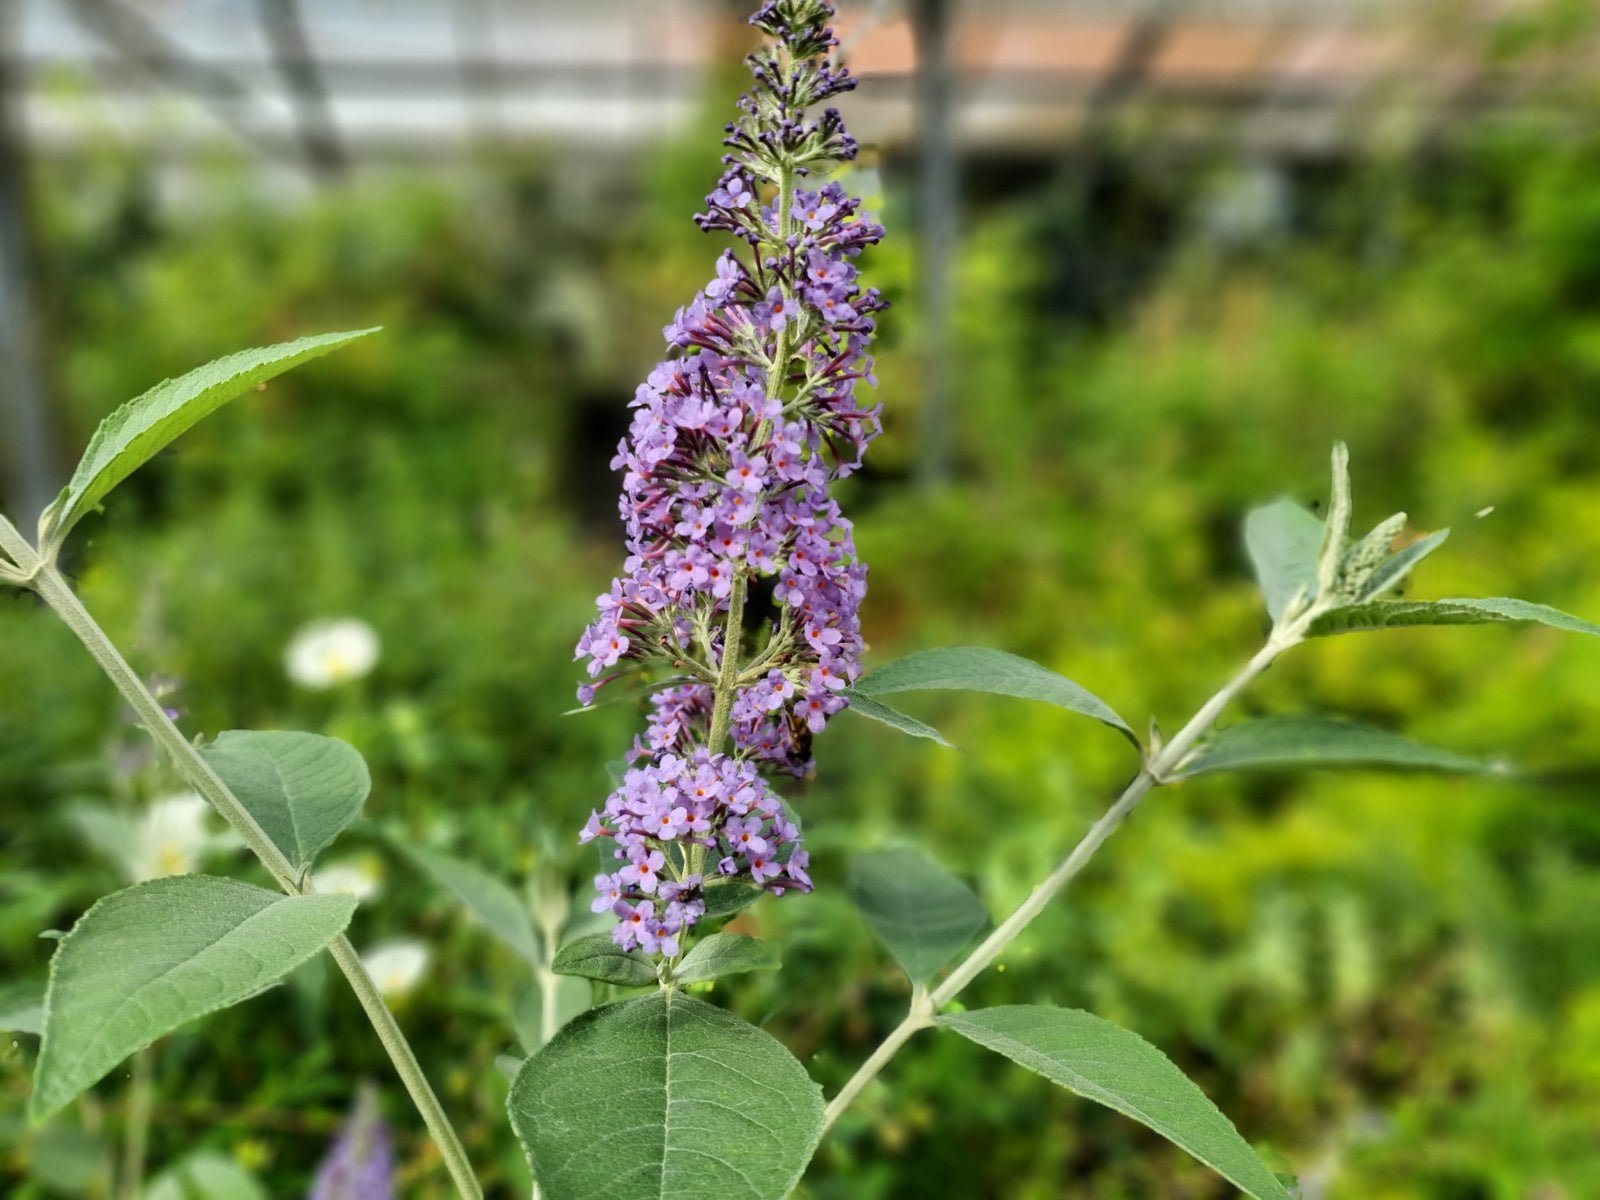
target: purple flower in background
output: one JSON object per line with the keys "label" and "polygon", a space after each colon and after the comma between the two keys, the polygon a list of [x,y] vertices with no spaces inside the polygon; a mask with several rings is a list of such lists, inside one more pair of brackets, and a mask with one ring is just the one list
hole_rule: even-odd
{"label": "purple flower in background", "polygon": [[664,329],[669,351],[634,395],[631,426],[612,464],[623,473],[624,573],[597,602],[598,614],[576,646],[591,679],[578,692],[583,705],[616,681],[670,677],[652,696],[650,718],[630,757],[635,765],[579,839],[611,838],[618,868],[597,878],[596,909],[616,911],[618,943],[670,956],[704,911],[703,876],[804,890],[811,887],[796,829],[757,772],[760,767],[804,776],[811,768],[810,738],[847,704],[863,647],[858,613],[866,588],[866,567],[857,559],[852,526],[830,493],[833,482],[853,472],[881,427],[879,407],[861,404],[856,384],[874,382],[870,345],[882,299],[859,282],[856,259],[884,234],[838,182],[819,182],[819,176],[857,151],[837,111],[820,103],[855,84],[833,60],[832,6],[820,0],[771,0],[751,20],[774,41],[748,59],[755,83],[726,130],[724,168],[696,221],[704,231],[731,235],[741,248],[722,251],[712,280]]}
{"label": "purple flower in background", "polygon": [[363,1086],[334,1146],[318,1169],[309,1200],[391,1200],[395,1197],[394,1158],[388,1131],[378,1112],[377,1096],[373,1089]]}

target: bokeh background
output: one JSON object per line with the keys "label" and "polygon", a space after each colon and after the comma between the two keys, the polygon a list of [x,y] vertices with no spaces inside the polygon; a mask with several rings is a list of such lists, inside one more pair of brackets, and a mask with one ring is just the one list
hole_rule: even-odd
{"label": "bokeh background", "polygon": [[[506,880],[583,887],[593,865],[573,839],[640,718],[623,706],[573,718],[572,644],[621,557],[608,460],[671,312],[705,282],[719,248],[689,222],[713,178],[748,36],[736,5],[683,0],[9,0],[0,9],[5,134],[0,140],[0,482],[20,525],[55,491],[98,420],[124,399],[220,354],[309,332],[384,324],[386,333],[296,372],[217,415],[132,480],[74,538],[67,568],[140,671],[164,677],[187,732],[284,726],[346,737],[370,759],[377,784],[364,821],[331,856],[382,882],[352,927],[358,946],[415,939],[430,959],[396,1004],[494,1196],[527,1194],[494,1059],[516,1042],[528,973],[391,849],[392,836],[474,860]],[[1133,720],[1176,727],[1258,642],[1265,623],[1237,532],[1245,509],[1281,493],[1319,502],[1332,440],[1351,443],[1359,523],[1405,508],[1417,529],[1456,528],[1414,581],[1415,595],[1512,594],[1600,616],[1600,118],[1594,12],[1588,3],[1307,0],[887,0],[844,4],[846,54],[864,81],[843,105],[866,149],[853,175],[892,235],[865,266],[889,297],[879,367],[887,430],[845,497],[873,575],[865,622],[874,661],[949,642],[1011,648],[1081,681]],[[1310,1197],[1571,1200],[1600,1195],[1600,820],[1592,774],[1536,784],[1354,774],[1207,778],[1156,796],[966,1000],[1080,1005],[1141,1031],[1176,1059]],[[998,916],[1021,900],[1134,769],[1120,739],[1057,710],[984,696],[908,701],[964,748],[953,754],[846,715],[818,741],[818,776],[795,793],[816,858],[817,894],[759,905],[744,926],[781,947],[784,970],[719,985],[715,998],[776,1033],[833,1089],[904,1011],[903,980],[850,907],[841,882],[855,848],[910,841],[971,880]],[[961,1040],[916,1041],[820,1150],[802,1194],[823,1197],[1223,1197],[1227,1188],[1157,1137]],[[0,596],[0,980],[42,979],[56,930],[124,878],[84,810],[135,820],[180,785],[151,757],[82,649],[28,597]],[[278,990],[168,1038],[153,1057],[152,1174],[197,1149],[238,1163],[270,1197],[300,1196],[363,1080],[375,1081],[395,1132],[403,1196],[444,1196],[443,1175],[343,986],[312,966]],[[1438,629],[1339,638],[1297,650],[1238,711],[1343,713],[1442,745],[1550,767],[1592,762],[1600,723],[1600,645],[1544,631]],[[21,1118],[36,1042],[6,1037],[0,1050],[0,1190],[13,1197],[105,1197],[126,1124],[126,1071],[40,1131]],[[370,675],[319,691],[287,677],[284,649],[304,622],[338,616],[366,621],[383,645]],[[197,865],[251,875],[242,852],[218,847]]]}

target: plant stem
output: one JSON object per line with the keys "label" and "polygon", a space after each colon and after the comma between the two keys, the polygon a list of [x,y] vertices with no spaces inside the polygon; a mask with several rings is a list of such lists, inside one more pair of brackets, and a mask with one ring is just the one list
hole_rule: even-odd
{"label": "plant stem", "polygon": [[558,1031],[558,997],[557,992],[561,979],[554,969],[554,958],[559,945],[564,922],[540,919],[539,923],[541,937],[542,961],[536,972],[536,977],[541,990],[540,1028],[541,1046],[548,1044]]}
{"label": "plant stem", "polygon": [[[111,1200],[115,1195],[115,1164],[110,1154],[100,1154],[95,1169],[84,1190],[85,1200]],[[91,1139],[98,1141],[104,1131],[105,1121],[104,1109],[98,1097],[92,1091],[82,1095],[79,1100],[81,1128]]]}
{"label": "plant stem", "polygon": [[341,935],[327,947],[365,1012],[431,1135],[459,1194],[466,1200],[481,1200],[482,1193],[462,1144],[397,1021],[348,937]]}
{"label": "plant stem", "polygon": [[1148,792],[1165,782],[1231,701],[1283,651],[1270,641],[1230,682],[1217,692],[1138,774],[1108,811],[1096,822],[1052,874],[931,993],[935,1010],[950,1001],[1004,950],[1086,864]]}
{"label": "plant stem", "polygon": [[[161,748],[167,752],[186,779],[233,826],[286,893],[297,896],[306,893],[299,873],[176,725],[86,609],[54,565],[42,558],[8,521],[0,517],[0,545],[29,579],[29,584],[82,642]],[[399,1026],[348,938],[341,935],[327,947],[352,988],[433,1138],[461,1197],[476,1200],[482,1195],[461,1144]]]}
{"label": "plant stem", "polygon": [[1168,782],[1224,709],[1280,655],[1298,643],[1314,613],[1309,611],[1284,628],[1276,629],[1266,645],[1225,685],[1205,703],[1175,737],[1154,754],[1107,812],[1094,824],[1059,866],[930,994],[919,988],[914,992],[910,1014],[890,1034],[827,1106],[824,1123],[825,1133],[915,1032],[934,1024],[934,1014],[957,995],[1003,952],[1088,863],[1095,853],[1151,790]]}
{"label": "plant stem", "polygon": [[916,1032],[933,1025],[934,1010],[925,987],[918,985],[914,991],[910,1013],[883,1041],[828,1105],[825,1115],[824,1134],[838,1118]]}
{"label": "plant stem", "polygon": [[[735,568],[725,625],[722,658],[715,686],[712,716],[707,745],[712,754],[720,754],[728,733],[732,703],[737,692],[740,673],[739,650],[742,642],[743,616],[748,581],[744,570]],[[794,169],[785,163],[778,170],[776,205],[775,256],[792,255],[787,239],[791,218]],[[790,321],[777,332],[771,368],[766,383],[767,396],[780,399],[790,355]],[[793,308],[795,290],[791,282],[782,289],[787,308]],[[768,426],[763,417],[757,428],[756,441],[760,440]]]}
{"label": "plant stem", "polygon": [[155,1049],[153,1045],[137,1052],[132,1058],[130,1082],[127,1094],[121,1178],[119,1193],[123,1200],[138,1200],[144,1175],[152,1101],[152,1068]]}
{"label": "plant stem", "polygon": [[542,1045],[550,1042],[558,1030],[557,988],[561,979],[551,968],[548,961],[538,974],[538,979],[541,990],[540,1036]]}
{"label": "plant stem", "polygon": [[[551,968],[552,955],[546,948],[544,965],[537,970],[536,976],[541,993],[540,1028],[541,1049],[551,1041],[557,1032],[557,1002],[556,990],[560,979]],[[537,1178],[532,1183],[531,1200],[541,1200],[542,1193]]]}
{"label": "plant stem", "polygon": [[736,568],[729,598],[721,662],[714,698],[711,725],[708,737],[708,747],[713,755],[720,753],[728,732],[733,701],[739,673],[738,661],[743,629],[743,616],[746,594],[747,580],[743,571]]}
{"label": "plant stem", "polygon": [[[794,253],[787,243],[791,224],[795,171],[792,164],[784,162],[777,167],[775,214],[776,230],[770,244],[776,259],[792,259]],[[766,388],[768,397],[781,401],[791,350],[791,334],[795,324],[791,318],[777,332]],[[795,314],[797,296],[791,268],[788,281],[781,286],[786,313]],[[757,424],[754,442],[759,443],[765,438],[771,423],[764,416]],[[759,267],[761,257],[758,252],[756,261]]]}

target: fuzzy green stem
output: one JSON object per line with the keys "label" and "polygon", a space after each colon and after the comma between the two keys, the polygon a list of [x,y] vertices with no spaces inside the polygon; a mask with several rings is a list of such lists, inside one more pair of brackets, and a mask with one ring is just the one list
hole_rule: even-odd
{"label": "fuzzy green stem", "polygon": [[541,1046],[549,1044],[558,1030],[558,988],[561,980],[554,970],[554,960],[561,937],[563,922],[541,918],[539,922],[542,954],[541,961],[536,973],[541,992],[540,1032]]}
{"label": "fuzzy green stem", "polygon": [[[793,253],[788,244],[789,230],[791,226],[794,183],[794,171],[792,166],[786,163],[778,167],[777,178],[775,248],[777,257],[788,257]],[[771,382],[775,396],[777,386],[781,385],[782,373],[787,355],[789,326],[787,322],[779,332],[774,358],[779,374]],[[795,299],[791,270],[791,281],[782,291],[787,300]]]}
{"label": "fuzzy green stem", "polygon": [[934,1011],[926,988],[919,984],[914,991],[910,1011],[905,1019],[886,1037],[828,1105],[825,1115],[824,1134],[913,1035],[933,1024]]}
{"label": "fuzzy green stem", "polygon": [[482,1192],[461,1142],[396,1019],[349,939],[341,935],[328,948],[371,1023],[436,1145],[457,1191],[464,1200],[481,1200]]}
{"label": "fuzzy green stem", "polygon": [[[541,990],[540,1005],[540,1049],[548,1045],[558,1031],[558,990],[560,978],[553,969],[553,962],[561,931],[560,924],[555,922],[541,921],[540,925],[542,950],[542,960],[536,971],[536,977]],[[531,1200],[542,1200],[542,1192],[539,1183],[535,1178],[531,1191]]]}
{"label": "fuzzy green stem", "polygon": [[[299,873],[176,725],[86,609],[54,565],[42,558],[9,522],[0,517],[0,545],[29,581],[29,585],[78,637],[160,747],[167,752],[183,776],[232,825],[286,893],[298,896],[306,891]],[[397,1022],[347,937],[340,936],[327,947],[355,994],[438,1147],[459,1194],[469,1200],[479,1200],[482,1194],[461,1144]]]}
{"label": "fuzzy green stem", "polygon": [[[98,1155],[98,1162],[84,1190],[85,1200],[111,1200],[115,1195],[115,1164],[112,1155]],[[105,1114],[103,1105],[93,1091],[82,1094],[78,1102],[82,1131],[97,1142],[101,1139],[105,1131]]]}
{"label": "fuzzy green stem", "polygon": [[[725,623],[722,657],[715,685],[712,715],[707,745],[712,754],[720,754],[728,735],[732,704],[739,685],[741,670],[739,661],[748,578],[742,570],[735,570]],[[792,166],[785,164],[779,167],[777,180],[775,250],[778,257],[790,254],[787,239],[791,216],[794,175]],[[790,351],[790,322],[778,331],[766,389],[768,396],[781,399]],[[791,282],[782,290],[789,307],[793,309],[794,289]],[[767,427],[764,418],[757,436],[758,440]]]}
{"label": "fuzzy green stem", "polygon": [[1208,700],[1174,738],[1153,755],[1108,811],[1095,823],[1060,865],[930,994],[919,988],[914,994],[910,1014],[891,1033],[827,1106],[823,1130],[828,1130],[914,1033],[933,1024],[934,1014],[953,999],[1005,950],[1088,863],[1095,853],[1150,791],[1170,780],[1224,709],[1283,653],[1299,642],[1314,613],[1309,611],[1287,626],[1275,629],[1268,643],[1221,689]]}
{"label": "fuzzy green stem", "polygon": [[551,968],[548,962],[536,973],[541,991],[540,1028],[541,1045],[548,1044],[558,1031],[558,1002],[557,989],[561,979]]}
{"label": "fuzzy green stem", "polygon": [[[776,229],[772,244],[773,256],[779,259],[791,256],[792,252],[787,242],[792,218],[792,208],[795,177],[793,164],[783,163],[777,168]],[[791,350],[791,333],[794,322],[789,319],[777,333],[766,388],[769,397],[781,401]],[[799,311],[792,269],[781,289],[787,312],[793,316]],[[770,423],[764,416],[758,424],[755,440],[760,443],[769,431]]]}
{"label": "fuzzy green stem", "polygon": [[150,1046],[136,1053],[132,1058],[129,1088],[127,1092],[121,1176],[118,1192],[122,1200],[138,1200],[144,1175],[152,1104],[152,1069],[155,1046]]}
{"label": "fuzzy green stem", "polygon": [[739,651],[742,639],[747,580],[743,571],[736,571],[732,583],[724,632],[722,659],[715,689],[711,725],[707,744],[712,754],[720,754],[729,730],[732,703],[736,692],[739,673]]}

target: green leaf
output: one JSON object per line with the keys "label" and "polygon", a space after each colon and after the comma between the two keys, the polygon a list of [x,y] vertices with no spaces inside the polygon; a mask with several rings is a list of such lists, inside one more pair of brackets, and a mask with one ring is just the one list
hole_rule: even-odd
{"label": "green leaf", "polygon": [[1004,651],[984,647],[958,646],[917,652],[869,673],[856,683],[854,693],[874,698],[898,692],[933,690],[974,691],[1045,702],[1099,721],[1122,733],[1137,747],[1138,739],[1119,715],[1097,697],[1069,679],[1030,660]]}
{"label": "green leaf", "polygon": [[706,884],[702,891],[702,900],[705,905],[704,919],[725,917],[740,911],[754,903],[766,894],[763,888],[731,881],[719,883],[713,881]]}
{"label": "green leaf", "polygon": [[33,981],[23,981],[0,986],[0,1032],[15,1034],[28,1034],[37,1036],[43,1033],[43,1013],[45,984]]}
{"label": "green leaf", "polygon": [[1390,732],[1344,721],[1318,717],[1282,716],[1249,721],[1221,730],[1201,745],[1180,770],[1184,777],[1223,770],[1310,767],[1369,767],[1461,773],[1486,773],[1499,768],[1447,750],[1420,745]]}
{"label": "green leaf", "polygon": [[1348,604],[1356,597],[1364,595],[1378,569],[1392,557],[1392,545],[1405,528],[1407,513],[1395,513],[1380,522],[1357,542],[1346,548],[1331,582],[1324,583],[1319,577],[1319,597],[1325,601],[1332,599]]}
{"label": "green leaf", "polygon": [[501,942],[529,962],[538,965],[542,960],[539,938],[534,928],[528,907],[508,885],[471,863],[433,851],[410,846],[395,837],[395,844],[480,919]]}
{"label": "green leaf", "polygon": [[[544,985],[536,980],[520,991],[514,1000],[512,1015],[513,1023],[523,1047],[532,1050],[544,1045],[543,1024]],[[554,986],[555,1024],[557,1030],[590,1008],[593,1001],[593,988],[588,979],[570,975],[552,976]],[[655,982],[653,971],[650,983]]]}
{"label": "green leaf", "polygon": [[562,947],[553,958],[552,969],[559,975],[575,976],[623,986],[646,986],[658,983],[657,970],[649,959],[637,952],[624,951],[613,942],[610,935],[602,933],[581,937]]}
{"label": "green leaf", "polygon": [[282,344],[233,354],[159,385],[116,410],[100,424],[66,488],[41,518],[41,547],[47,555],[61,544],[73,527],[125,478],[190,428],[235,397],[301,363],[375,332],[376,328],[308,337]]}
{"label": "green leaf", "polygon": [[267,1193],[256,1178],[232,1160],[214,1152],[201,1152],[187,1158],[158,1177],[142,1194],[143,1200],[267,1200]]}
{"label": "green leaf", "polygon": [[1246,546],[1264,595],[1270,616],[1277,622],[1297,594],[1313,597],[1318,592],[1319,554],[1324,538],[1324,524],[1300,505],[1286,497],[1248,513],[1245,525]]}
{"label": "green leaf", "polygon": [[1363,602],[1369,601],[1403,582],[1415,566],[1448,538],[1450,530],[1442,529],[1415,541],[1387,559],[1376,570],[1368,581],[1358,599]]}
{"label": "green leaf", "polygon": [[625,1196],[648,1196],[665,1200],[778,1200],[789,1195],[809,1161],[822,1131],[822,1091],[781,1043],[726,1011],[678,993],[660,993],[595,1009],[576,1020],[524,1065],[507,1100],[511,1120],[546,1200],[611,1200]]}
{"label": "green leaf", "polygon": [[1331,452],[1331,473],[1332,483],[1328,519],[1324,525],[1318,558],[1316,593],[1325,595],[1331,591],[1336,582],[1346,555],[1352,511],[1352,503],[1348,448],[1344,442],[1336,441]]}
{"label": "green leaf", "polygon": [[905,847],[863,852],[855,857],[850,868],[849,886],[853,899],[872,929],[905,970],[914,984],[923,984],[952,959],[990,920],[984,904],[964,883],[916,851]]}
{"label": "green leaf", "polygon": [[117,892],[97,902],[62,940],[52,960],[45,1010],[45,1030],[29,1112],[38,1121],[55,1113],[126,1058],[182,1024],[245,999],[310,958],[344,930],[355,908],[354,898],[343,895],[290,897],[232,880],[203,876],[180,876],[151,881]]}
{"label": "green leaf", "polygon": [[694,944],[673,974],[682,983],[704,982],[725,975],[761,970],[777,970],[781,965],[779,958],[773,950],[755,938],[741,934],[717,933]]}
{"label": "green leaf", "polygon": [[939,1017],[937,1022],[1076,1093],[1125,1114],[1168,1139],[1257,1200],[1288,1200],[1288,1193],[1227,1118],[1162,1052],[1138,1035],[1087,1012],[1044,1007],[1007,1006]]}
{"label": "green leaf", "polygon": [[850,701],[849,711],[887,725],[911,736],[928,739],[948,748],[955,748],[938,730],[854,689],[846,689],[844,694]]}
{"label": "green leaf", "polygon": [[200,750],[202,755],[296,869],[303,873],[357,816],[371,789],[368,767],[358,751],[338,739],[301,732],[257,731],[228,731]]}
{"label": "green leaf", "polygon": [[1350,606],[1333,610],[1316,619],[1308,631],[1313,636],[1404,627],[1514,623],[1519,624],[1536,623],[1560,630],[1600,636],[1600,626],[1549,606],[1511,598],[1455,598],[1424,602],[1382,602]]}

